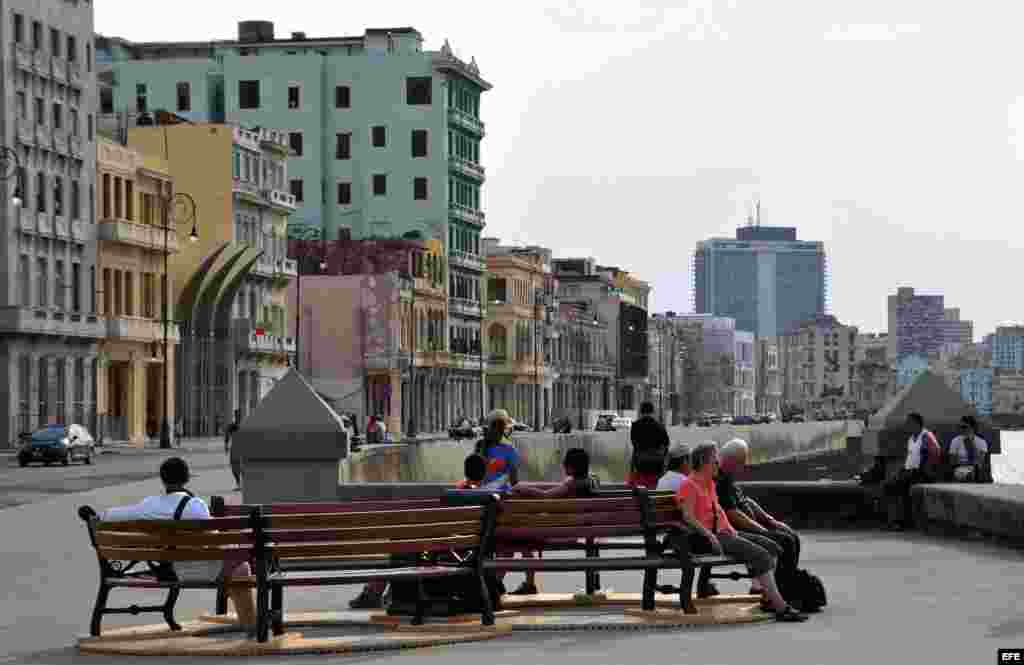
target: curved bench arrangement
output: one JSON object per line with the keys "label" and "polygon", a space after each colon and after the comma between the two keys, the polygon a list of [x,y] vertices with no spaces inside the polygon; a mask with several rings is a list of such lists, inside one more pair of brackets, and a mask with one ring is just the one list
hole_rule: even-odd
{"label": "curved bench arrangement", "polygon": [[[482,492],[456,492],[434,499],[278,504],[263,506],[227,506],[219,496],[211,499],[211,520],[102,522],[88,506],[80,509],[99,561],[100,585],[89,632],[99,637],[103,615],[117,613],[161,612],[172,630],[181,630],[174,620],[174,605],[182,588],[217,589],[217,614],[226,614],[225,586],[215,581],[187,582],[163,574],[162,564],[177,561],[218,561],[248,556],[256,574],[230,582],[256,588],[258,617],[257,638],[262,642],[283,632],[284,589],[294,586],[327,586],[365,583],[372,580],[415,581],[419,591],[412,623],[421,625],[428,610],[422,582],[426,577],[475,576],[482,597],[481,624],[493,625],[496,599],[490,597],[485,575],[509,571],[586,572],[588,593],[596,591],[599,571],[643,570],[642,609],[655,610],[655,593],[677,593],[684,613],[697,613],[691,596],[695,573],[699,568],[701,579],[746,577],[737,572],[713,576],[714,567],[741,565],[727,556],[695,556],[685,547],[686,537],[672,539],[683,546],[666,548],[658,538],[681,526],[673,495],[638,491],[569,499],[505,499]],[[169,590],[164,605],[107,608],[110,590],[119,587]],[[515,559],[514,551],[532,548],[583,551],[584,557]],[[658,572],[664,569],[680,570],[683,579],[679,586],[658,585]],[[456,554],[450,563],[415,561],[423,553]],[[601,556],[602,552],[639,549],[644,553],[625,556]],[[611,544],[605,538],[640,538]]]}

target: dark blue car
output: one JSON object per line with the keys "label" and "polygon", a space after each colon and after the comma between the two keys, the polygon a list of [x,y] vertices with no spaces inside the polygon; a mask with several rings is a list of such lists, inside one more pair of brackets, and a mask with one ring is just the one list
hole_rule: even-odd
{"label": "dark blue car", "polygon": [[54,462],[60,462],[66,466],[76,459],[91,465],[95,442],[84,426],[72,424],[73,425],[54,425],[35,431],[25,439],[18,455],[19,465],[23,467],[34,461],[40,461],[47,465]]}

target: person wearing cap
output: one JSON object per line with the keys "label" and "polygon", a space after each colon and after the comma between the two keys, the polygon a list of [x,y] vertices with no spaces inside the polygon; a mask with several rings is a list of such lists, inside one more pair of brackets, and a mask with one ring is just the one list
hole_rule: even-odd
{"label": "person wearing cap", "polygon": [[654,417],[654,404],[646,400],[639,406],[640,418],[633,423],[630,429],[630,437],[633,450],[630,471],[626,484],[633,487],[656,487],[665,467],[665,459],[670,443],[667,432],[663,424]]}
{"label": "person wearing cap", "polygon": [[667,471],[662,475],[657,484],[656,489],[677,492],[681,484],[685,481],[691,470],[690,464],[691,450],[689,446],[683,443],[677,443],[670,448],[667,461]]}
{"label": "person wearing cap", "polygon": [[518,468],[520,460],[518,450],[512,445],[509,435],[513,421],[506,410],[498,409],[491,412],[488,416],[483,438],[476,443],[475,453],[484,457],[487,463],[487,472],[481,488],[500,491],[507,491],[518,482]]}
{"label": "person wearing cap", "polygon": [[[165,490],[164,494],[145,497],[140,503],[128,506],[110,508],[101,515],[100,520],[107,521],[194,519],[205,520],[211,517],[207,504],[200,498],[194,496],[186,487],[190,479],[190,473],[187,463],[179,457],[170,457],[160,465],[159,474]],[[202,561],[190,562],[175,562],[174,569],[179,580],[204,581],[219,578],[244,577],[252,575],[247,553],[243,552],[239,558],[227,558],[223,563]],[[239,621],[250,635],[255,633],[257,612],[252,589],[228,584],[227,589],[238,615]]]}

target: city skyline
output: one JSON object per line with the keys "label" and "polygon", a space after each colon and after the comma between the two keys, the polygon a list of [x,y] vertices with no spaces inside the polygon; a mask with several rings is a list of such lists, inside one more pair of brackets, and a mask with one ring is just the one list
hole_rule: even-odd
{"label": "city skyline", "polygon": [[[313,36],[360,34],[367,27],[415,26],[425,36],[425,48],[438,49],[447,37],[458,56],[475,59],[495,89],[485,101],[488,235],[555,248],[558,256],[588,255],[632,271],[655,285],[652,310],[688,311],[687,254],[699,238],[730,236],[744,223],[751,200],[762,199],[762,224],[797,227],[801,238],[825,242],[830,249],[832,314],[862,330],[885,331],[885,297],[900,286],[943,295],[975,323],[976,338],[1023,317],[974,295],[1001,281],[1024,239],[1004,232],[1017,213],[1011,197],[1019,169],[1017,126],[1024,126],[1024,111],[1011,77],[1014,17],[1008,9],[986,24],[984,40],[964,33],[961,13],[917,2],[816,6],[785,14],[776,7],[740,7],[735,3],[694,2],[684,9],[633,9],[571,4],[568,10],[535,5],[492,8],[484,18],[455,6],[425,8],[409,3],[336,9],[306,2],[284,9],[268,2],[209,4],[183,0],[180,11],[157,22],[143,22],[136,6],[113,2],[97,5],[97,33],[140,41],[228,38],[242,19],[274,20],[279,32],[304,31]],[[639,128],[661,127],[657,132],[611,131],[636,113]],[[969,48],[950,49],[949,44],[974,39]],[[201,9],[202,25],[186,19]],[[693,64],[680,79],[679,62]]]}

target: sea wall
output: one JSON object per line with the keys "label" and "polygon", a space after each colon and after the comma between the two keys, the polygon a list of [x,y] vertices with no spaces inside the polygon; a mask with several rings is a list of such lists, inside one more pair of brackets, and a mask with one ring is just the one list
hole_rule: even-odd
{"label": "sea wall", "polygon": [[[856,423],[850,426],[842,422],[813,422],[748,426],[723,426],[710,428],[682,427],[668,428],[671,442],[693,445],[710,440],[721,444],[736,436],[747,441],[752,451],[752,464],[758,465],[791,461],[843,452],[846,448],[848,435],[861,435]],[[343,462],[339,474],[340,483],[430,482],[449,483],[462,479],[464,458],[473,452],[475,441],[430,441],[416,445],[375,446],[354,454]],[[606,482],[624,482],[628,471],[631,447],[628,431],[614,432],[585,432],[560,435],[549,433],[516,433],[514,442],[521,455],[520,477],[524,480],[553,481],[562,478],[561,461],[568,448],[581,447],[590,453],[592,472]]]}

